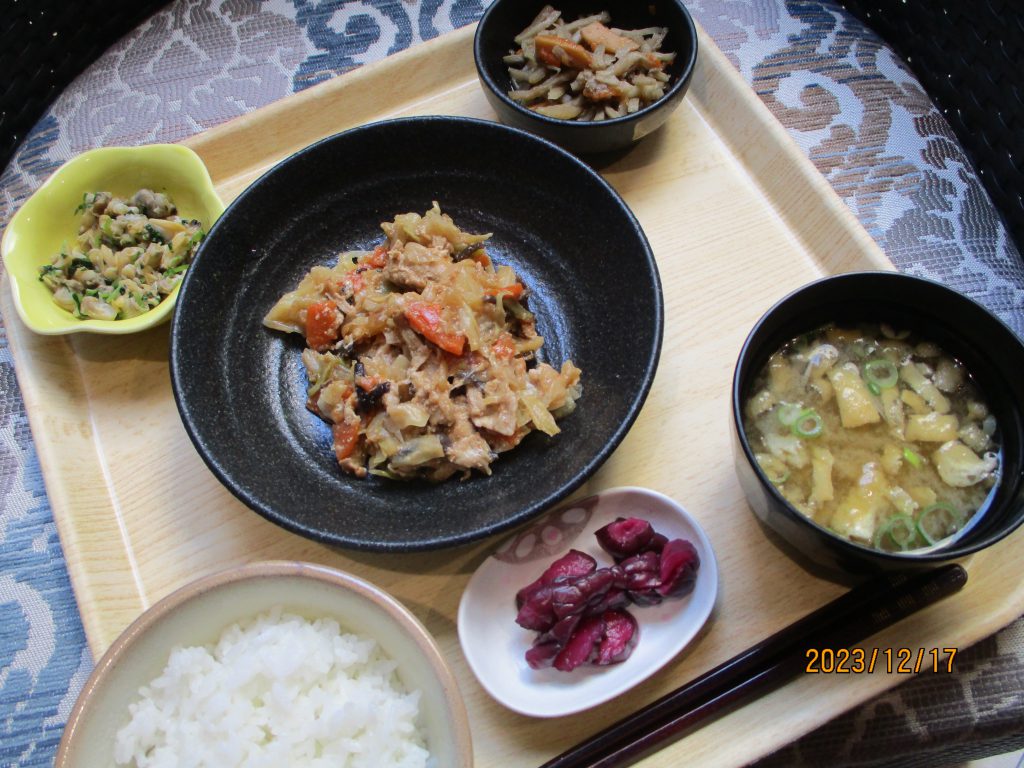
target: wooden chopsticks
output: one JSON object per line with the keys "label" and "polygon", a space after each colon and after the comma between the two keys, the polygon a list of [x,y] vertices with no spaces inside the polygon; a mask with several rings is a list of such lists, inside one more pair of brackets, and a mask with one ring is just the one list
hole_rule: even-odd
{"label": "wooden chopsticks", "polygon": [[708,672],[594,735],[544,764],[540,768],[616,768],[629,765],[663,747],[667,741],[677,739],[750,698],[764,693],[805,669],[809,648],[848,648],[900,620],[958,591],[967,583],[967,572],[960,566],[954,564],[919,572],[881,576],[871,579]]}

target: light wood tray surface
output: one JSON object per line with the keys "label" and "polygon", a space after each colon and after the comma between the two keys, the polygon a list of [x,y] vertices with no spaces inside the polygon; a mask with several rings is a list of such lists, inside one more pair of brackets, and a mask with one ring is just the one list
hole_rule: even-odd
{"label": "light wood tray surface", "polygon": [[[733,367],[745,335],[764,311],[785,293],[817,277],[843,271],[893,268],[848,210],[705,33],[701,33],[698,68],[687,98],[665,127],[600,172],[630,204],[653,246],[665,291],[666,327],[660,366],[646,405],[626,440],[577,496],[620,485],[642,485],[673,496],[702,522],[719,557],[721,584],[718,604],[703,634],[659,675],[618,699],[583,714],[552,720],[529,719],[502,708],[479,686],[462,656],[454,625],[458,601],[469,576],[501,539],[436,553],[396,555],[339,552],[287,533],[247,509],[219,484],[198,456],[181,425],[169,386],[167,325],[135,336],[35,336],[18,321],[7,285],[0,300],[48,492],[91,650],[97,657],[145,607],[196,577],[234,564],[264,559],[302,559],[338,567],[368,579],[402,600],[431,630],[454,668],[470,712],[478,767],[532,766],[705,671],[837,596],[844,588],[807,574],[768,542],[745,503],[732,468],[728,398]],[[466,28],[292,96],[185,141],[203,157],[226,203],[274,163],[317,139],[359,124],[401,115],[450,114],[495,119],[477,82],[471,51],[473,28]],[[872,675],[806,675],[641,762],[643,766],[737,766],[768,753],[845,710],[906,679],[877,669]],[[1004,575],[1017,572],[1013,550],[1024,542],[1019,534],[967,562],[971,579],[964,592],[868,641],[868,648],[964,647],[1000,628],[1024,611],[1024,582]]]}

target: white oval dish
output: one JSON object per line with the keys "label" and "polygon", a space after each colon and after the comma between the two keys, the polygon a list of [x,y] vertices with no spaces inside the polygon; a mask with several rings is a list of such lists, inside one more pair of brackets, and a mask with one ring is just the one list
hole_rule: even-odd
{"label": "white oval dish", "polygon": [[[504,542],[473,574],[462,597],[457,618],[459,639],[466,659],[481,685],[493,698],[511,710],[534,717],[557,717],[579,712],[609,700],[647,679],[687,646],[707,620],[715,604],[718,582],[717,565],[711,544],[698,522],[676,502],[661,493],[638,487],[620,487],[560,507]],[[649,520],[656,531],[670,538],[684,538],[694,543],[701,561],[693,593],[681,599],[667,599],[657,606],[631,606],[629,610],[639,623],[639,642],[626,662],[603,667],[582,666],[568,673],[553,668],[534,670],[527,665],[524,655],[538,633],[516,625],[515,592],[535,580],[552,561],[573,547],[594,556],[600,567],[614,564],[612,558],[598,546],[595,531],[617,518],[631,516]]]}

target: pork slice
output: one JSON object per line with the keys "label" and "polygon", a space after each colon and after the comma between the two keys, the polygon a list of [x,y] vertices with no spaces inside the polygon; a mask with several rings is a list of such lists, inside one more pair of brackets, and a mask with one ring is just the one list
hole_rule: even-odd
{"label": "pork slice", "polygon": [[443,282],[452,264],[451,257],[444,249],[427,247],[415,242],[407,242],[401,250],[395,248],[390,251],[387,265],[383,269],[383,276],[392,283],[404,288],[422,291],[432,282]]}
{"label": "pork slice", "polygon": [[517,399],[505,381],[500,379],[492,379],[485,384],[482,390],[478,387],[468,387],[466,393],[470,417],[475,426],[492,431],[503,436],[514,436],[517,426],[516,421]]}

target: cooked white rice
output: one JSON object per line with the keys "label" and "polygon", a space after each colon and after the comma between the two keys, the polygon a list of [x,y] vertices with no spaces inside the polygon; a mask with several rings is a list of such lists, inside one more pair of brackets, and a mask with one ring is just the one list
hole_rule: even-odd
{"label": "cooked white rice", "polygon": [[129,706],[130,721],[118,731],[115,746],[116,765],[142,768],[261,767],[308,766],[315,768],[430,768],[435,764],[426,749],[424,734],[417,726],[420,691],[405,691],[395,672],[396,665],[373,639],[342,632],[336,621],[325,619],[310,621],[277,608],[249,622],[228,627],[214,646],[174,648],[162,674],[139,690],[140,699]]}

